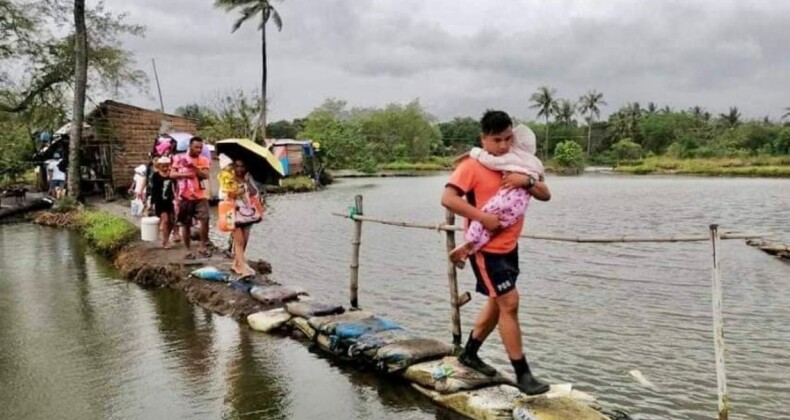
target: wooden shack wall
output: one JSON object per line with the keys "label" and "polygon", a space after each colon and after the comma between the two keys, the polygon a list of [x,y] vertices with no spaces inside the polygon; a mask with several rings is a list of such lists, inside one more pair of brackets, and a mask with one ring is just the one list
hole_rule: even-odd
{"label": "wooden shack wall", "polygon": [[197,125],[195,121],[187,118],[145,109],[110,101],[101,104],[99,109],[93,113],[91,123],[94,127],[97,143],[110,143],[113,152],[112,169],[113,185],[115,189],[124,188],[130,184],[132,180],[134,168],[139,165],[148,163],[148,156],[154,141],[157,137],[163,120],[170,122],[173,131],[197,133]]}

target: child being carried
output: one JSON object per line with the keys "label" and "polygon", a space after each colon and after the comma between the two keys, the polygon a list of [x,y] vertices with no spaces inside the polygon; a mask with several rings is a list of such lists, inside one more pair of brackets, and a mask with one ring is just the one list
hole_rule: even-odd
{"label": "child being carried", "polygon": [[[505,173],[512,172],[523,173],[537,180],[542,179],[544,175],[544,168],[542,162],[535,156],[536,148],[536,137],[533,131],[522,123],[513,129],[514,135],[514,140],[509,152],[500,156],[495,156],[478,147],[473,148],[468,155],[477,160],[487,168]],[[500,188],[496,195],[485,204],[481,211],[499,216],[501,228],[509,227],[523,217],[528,207],[531,195],[525,188]],[[459,268],[463,268],[466,259],[486,245],[491,240],[492,232],[486,230],[480,222],[472,220],[465,234],[466,243],[455,248],[450,254],[450,259]]]}

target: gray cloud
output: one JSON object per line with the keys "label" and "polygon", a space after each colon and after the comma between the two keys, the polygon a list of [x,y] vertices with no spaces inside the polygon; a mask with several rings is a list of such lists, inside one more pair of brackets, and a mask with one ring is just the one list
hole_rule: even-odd
{"label": "gray cloud", "polygon": [[[417,1],[329,0],[318,2],[288,0],[276,4],[284,20],[283,32],[269,31],[270,96],[273,118],[301,117],[328,97],[342,98],[357,106],[377,106],[418,97],[428,110],[443,120],[458,115],[477,115],[488,107],[502,107],[521,117],[535,117],[526,103],[530,93],[543,84],[557,88],[561,96],[574,99],[592,88],[603,92],[611,111],[628,101],[655,102],[679,108],[701,105],[716,113],[737,104],[747,116],[777,115],[790,103],[787,76],[790,70],[790,32],[784,29],[790,18],[790,5],[783,2],[689,1],[650,2],[622,0],[590,3],[579,0],[540,3],[499,0],[488,2]],[[236,16],[212,8],[212,2],[137,0],[122,5],[131,20],[149,26],[146,38],[127,41],[126,45],[136,52],[142,68],[148,71],[150,57],[156,57],[168,110],[232,88],[257,89],[260,72],[260,35],[252,24],[231,35],[230,28]],[[138,93],[131,100],[145,106],[156,106],[151,94]]]}

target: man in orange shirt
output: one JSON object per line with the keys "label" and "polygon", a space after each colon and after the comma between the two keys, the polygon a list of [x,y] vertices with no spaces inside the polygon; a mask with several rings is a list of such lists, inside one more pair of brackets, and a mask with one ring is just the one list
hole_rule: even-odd
{"label": "man in orange shirt", "polygon": [[[476,290],[489,298],[477,318],[463,352],[459,357],[460,362],[489,376],[496,375],[495,369],[483,362],[477,354],[482,343],[497,325],[509,358],[514,368],[519,386],[530,396],[548,392],[549,386],[533,377],[523,352],[521,331],[518,319],[519,295],[515,285],[519,274],[518,253],[518,239],[524,224],[524,218],[501,231],[498,215],[484,213],[481,209],[497,192],[500,187],[513,188],[524,188],[536,199],[547,202],[550,198],[550,192],[543,179],[536,179],[521,173],[503,173],[489,169],[475,159],[467,158],[459,163],[445,187],[441,202],[444,207],[469,220],[477,220],[488,230],[494,232],[492,240],[470,259],[477,282]],[[513,142],[512,119],[503,111],[486,111],[481,120],[481,146],[490,154],[499,156],[508,152]]]}
{"label": "man in orange shirt", "polygon": [[[178,193],[179,197],[178,222],[183,227],[182,236],[186,250],[190,251],[191,235],[191,228],[194,218],[200,222],[200,243],[197,250],[201,256],[210,257],[211,255],[207,249],[209,225],[209,207],[206,193],[210,167],[210,161],[202,155],[203,141],[200,137],[194,137],[190,139],[188,153],[176,157],[173,166],[174,172],[170,174],[172,178],[178,180]],[[186,258],[194,259],[195,255],[188,251]]]}

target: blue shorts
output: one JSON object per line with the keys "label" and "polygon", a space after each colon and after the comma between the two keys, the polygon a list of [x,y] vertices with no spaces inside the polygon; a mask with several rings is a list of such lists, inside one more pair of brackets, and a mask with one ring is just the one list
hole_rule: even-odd
{"label": "blue shorts", "polygon": [[480,251],[470,257],[470,262],[477,280],[476,285],[476,291],[490,297],[495,297],[503,295],[515,289],[517,279],[519,274],[518,245],[511,251],[504,254],[498,254]]}
{"label": "blue shorts", "polygon": [[65,181],[63,180],[50,180],[49,184],[50,190],[57,188],[63,188],[65,185]]}

